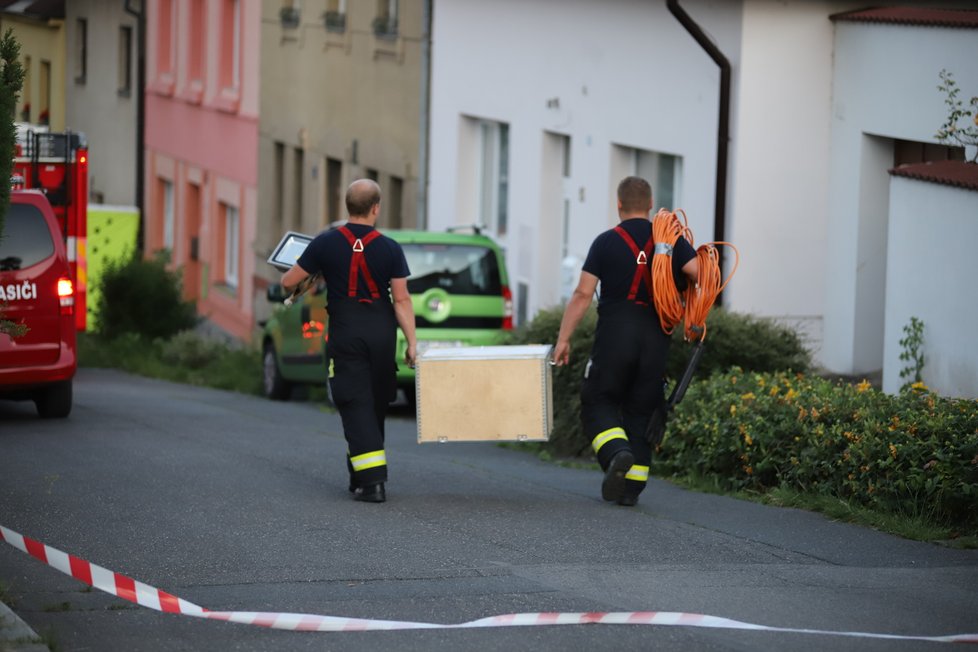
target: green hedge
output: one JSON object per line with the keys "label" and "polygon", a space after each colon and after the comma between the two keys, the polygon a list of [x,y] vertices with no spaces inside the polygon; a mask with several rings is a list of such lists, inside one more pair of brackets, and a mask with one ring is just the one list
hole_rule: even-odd
{"label": "green hedge", "polygon": [[911,391],[893,397],[874,390],[865,381],[856,386],[793,373],[762,374],[736,369],[693,384],[672,418],[656,464],[656,472],[680,476],[697,475],[713,478],[722,490],[761,490],[782,486],[810,494],[833,496],[880,511],[918,516],[954,524],[978,524],[978,401],[938,398],[918,383]]}
{"label": "green hedge", "polygon": [[[714,308],[710,313],[707,322],[706,350],[697,369],[693,384],[717,371],[723,371],[733,365],[760,372],[781,370],[806,371],[810,366],[810,357],[795,332],[770,320]],[[597,316],[593,307],[586,314],[572,337],[570,365],[554,368],[554,431],[545,447],[556,456],[587,456],[591,455],[590,444],[582,433],[580,423],[580,385],[592,345]],[[532,321],[515,330],[509,343],[518,344],[540,343],[551,344],[556,342],[563,311],[562,306],[539,311]],[[666,369],[668,378],[675,381],[685,370],[691,351],[691,345],[683,341],[681,328],[676,328]]]}
{"label": "green hedge", "polygon": [[136,256],[123,261],[108,261],[102,273],[98,303],[98,334],[107,339],[114,339],[126,334],[134,334],[149,340],[160,338],[165,339],[195,326],[198,320],[194,303],[182,300],[182,286],[180,274],[166,269],[166,256],[162,253],[152,260],[146,260]]}

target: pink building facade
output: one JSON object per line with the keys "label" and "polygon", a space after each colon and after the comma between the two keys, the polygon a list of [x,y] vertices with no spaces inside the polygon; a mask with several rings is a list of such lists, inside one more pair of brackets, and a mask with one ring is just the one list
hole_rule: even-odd
{"label": "pink building facade", "polygon": [[147,253],[169,250],[173,267],[182,270],[185,296],[196,300],[198,313],[236,338],[250,339],[254,328],[255,262],[253,247],[257,222],[260,0],[150,0],[147,4],[145,131],[145,244]]}

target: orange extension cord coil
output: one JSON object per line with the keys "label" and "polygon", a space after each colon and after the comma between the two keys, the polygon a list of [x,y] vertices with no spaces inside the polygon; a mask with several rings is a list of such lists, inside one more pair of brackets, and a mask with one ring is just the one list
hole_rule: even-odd
{"label": "orange extension cord coil", "polygon": [[[732,244],[725,242],[706,243],[695,250],[699,268],[697,282],[691,285],[682,293],[677,289],[672,270],[672,254],[674,246],[681,235],[691,246],[695,246],[692,232],[689,228],[685,212],[680,209],[677,213],[662,209],[652,219],[652,232],[655,245],[651,269],[653,298],[663,331],[670,335],[680,322],[685,322],[684,333],[687,341],[704,340],[706,335],[706,318],[716,299],[732,278],[739,264],[739,252]],[[736,256],[734,267],[726,279],[722,279],[720,268],[720,256],[716,246],[726,246],[732,248]]]}

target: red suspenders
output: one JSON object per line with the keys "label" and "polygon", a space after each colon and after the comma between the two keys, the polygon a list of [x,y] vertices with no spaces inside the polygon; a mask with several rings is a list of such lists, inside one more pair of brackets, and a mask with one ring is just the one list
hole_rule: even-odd
{"label": "red suspenders", "polygon": [[[357,298],[358,282],[358,274],[362,271],[372,299],[380,299],[380,294],[367,266],[363,251],[365,247],[381,235],[379,231],[375,230],[371,231],[363,238],[357,238],[349,228],[343,226],[338,229],[344,236],[352,247],[352,254],[349,274],[348,297]],[[362,299],[361,301],[368,303],[372,300]]]}
{"label": "red suspenders", "polygon": [[651,235],[643,248],[640,249],[634,240],[626,230],[622,226],[618,226],[613,229],[625,242],[631,250],[636,260],[636,269],[627,299],[640,304],[645,305],[644,301],[636,301],[637,292],[640,280],[644,280],[648,292],[648,296],[651,301],[653,293],[651,279],[651,273],[649,265],[650,255],[654,245],[653,239]]}

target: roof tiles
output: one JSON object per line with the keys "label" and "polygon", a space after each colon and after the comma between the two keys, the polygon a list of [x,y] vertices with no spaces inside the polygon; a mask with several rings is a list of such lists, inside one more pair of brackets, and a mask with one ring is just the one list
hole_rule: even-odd
{"label": "roof tiles", "polygon": [[898,176],[978,191],[978,163],[959,161],[937,161],[924,163],[905,165],[889,170],[891,175]]}
{"label": "roof tiles", "polygon": [[830,18],[834,21],[871,23],[894,24],[913,26],[924,26],[958,28],[978,28],[978,11],[958,9],[941,9],[918,7],[880,7],[834,14]]}

